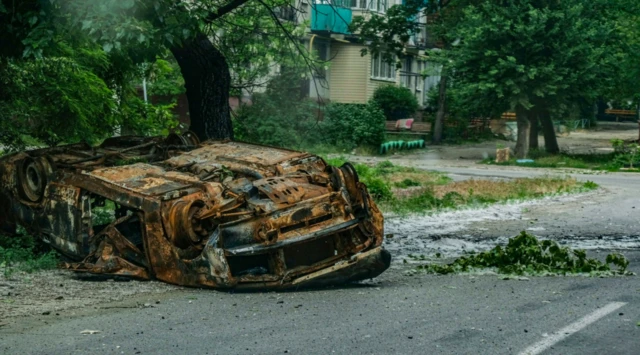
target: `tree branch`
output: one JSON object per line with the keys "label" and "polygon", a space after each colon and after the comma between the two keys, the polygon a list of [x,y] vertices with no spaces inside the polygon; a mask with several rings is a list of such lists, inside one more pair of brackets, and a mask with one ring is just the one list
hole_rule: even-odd
{"label": "tree branch", "polygon": [[225,15],[230,12],[246,3],[251,0],[232,0],[231,2],[219,8],[214,12],[209,13],[209,15],[205,19],[205,23],[210,23]]}

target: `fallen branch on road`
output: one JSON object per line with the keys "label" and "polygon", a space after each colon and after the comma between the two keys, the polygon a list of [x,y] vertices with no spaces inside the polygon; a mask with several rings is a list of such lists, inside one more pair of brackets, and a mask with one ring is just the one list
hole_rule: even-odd
{"label": "fallen branch on road", "polygon": [[448,264],[429,264],[417,266],[418,270],[422,270],[430,273],[443,274],[462,273],[482,269],[493,269],[498,273],[502,274],[540,276],[549,275],[585,274],[596,276],[635,275],[627,269],[629,262],[623,255],[615,253],[607,255],[605,262],[592,258],[588,258],[584,250],[573,250],[567,247],[560,247],[557,242],[550,240],[540,240],[522,230],[520,235],[510,239],[506,247],[497,246],[488,251],[461,257]]}

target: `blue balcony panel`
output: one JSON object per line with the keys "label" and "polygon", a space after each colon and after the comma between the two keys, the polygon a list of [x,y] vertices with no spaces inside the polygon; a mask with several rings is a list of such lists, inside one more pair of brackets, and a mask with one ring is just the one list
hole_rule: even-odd
{"label": "blue balcony panel", "polygon": [[315,4],[312,9],[311,26],[311,31],[319,31],[343,34],[350,34],[349,29],[352,19],[352,9],[339,7],[326,4]]}

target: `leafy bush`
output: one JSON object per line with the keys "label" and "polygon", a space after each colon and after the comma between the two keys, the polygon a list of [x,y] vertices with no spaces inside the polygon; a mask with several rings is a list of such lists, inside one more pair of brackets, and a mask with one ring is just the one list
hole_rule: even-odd
{"label": "leafy bush", "polygon": [[334,148],[351,149],[360,146],[379,146],[385,139],[385,116],[375,104],[329,104],[324,109],[324,119],[320,120],[321,109],[318,104],[307,98],[298,76],[286,72],[272,79],[264,93],[254,95],[251,104],[245,104],[234,114],[234,134],[236,139],[249,142],[295,149],[304,149],[315,148],[319,145],[330,145]]}
{"label": "leafy bush", "polygon": [[327,106],[325,113],[325,119],[322,123],[322,131],[326,140],[332,144],[352,148],[363,145],[379,146],[385,139],[385,117],[381,110],[374,104],[370,103],[366,104],[331,104]]}
{"label": "leafy bush", "polygon": [[108,134],[116,124],[115,119],[112,113],[115,107],[113,93],[101,78],[72,59],[61,57],[51,57],[23,62],[8,62],[0,72],[0,85],[3,89],[0,95],[0,142],[12,148],[22,148],[26,146],[25,136],[29,136],[48,145],[55,145],[63,141],[94,140]]}
{"label": "leafy bush", "polygon": [[251,105],[243,105],[235,116],[234,125],[234,136],[239,140],[268,145],[292,148],[299,148],[309,144],[315,144],[319,139],[317,135],[318,125],[316,117],[314,117],[312,103],[307,101],[292,103],[287,106],[280,101],[267,94],[256,94]]}
{"label": "leafy bush", "polygon": [[173,105],[153,105],[145,103],[136,89],[138,79],[121,73],[112,73],[113,68],[106,54],[101,49],[86,48],[77,51],[69,50],[68,56],[46,56],[37,59],[13,60],[0,60],[0,140],[0,144],[11,150],[16,150],[35,145],[44,145],[53,146],[63,143],[83,141],[94,144],[113,134],[117,127],[123,128],[121,133],[151,135],[166,134],[178,124],[170,110]]}
{"label": "leafy bush", "polygon": [[[469,256],[460,257],[451,263],[444,265],[432,264],[419,266],[418,268],[432,273],[446,274],[471,271],[475,269],[486,268],[494,268],[500,273],[505,274],[528,275],[553,274],[566,274],[589,273],[600,275],[632,275],[626,270],[630,261],[620,254],[608,254],[604,263],[596,259],[587,258],[585,250],[572,250],[566,247],[559,246],[557,242],[549,240],[541,241],[526,232],[522,231],[520,235],[510,238],[506,247],[497,246],[488,251]],[[609,264],[617,268],[612,270]]]}
{"label": "leafy bush", "polygon": [[252,103],[243,105],[236,113],[234,119],[234,134],[236,139],[249,142],[291,148],[300,148],[320,143],[321,138],[318,123],[317,109],[315,104],[303,96],[300,85],[295,84],[297,79],[287,75],[282,75],[272,79],[265,93],[254,95]]}
{"label": "leafy bush", "polygon": [[372,101],[382,109],[387,120],[394,120],[406,118],[411,116],[418,110],[419,106],[414,94],[407,88],[394,86],[395,85],[389,85],[385,86],[382,86],[376,89],[373,96]]}

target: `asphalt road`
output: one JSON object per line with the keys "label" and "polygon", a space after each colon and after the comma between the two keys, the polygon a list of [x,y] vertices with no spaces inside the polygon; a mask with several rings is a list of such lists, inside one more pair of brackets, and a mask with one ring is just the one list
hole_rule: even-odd
{"label": "asphalt road", "polygon": [[[18,321],[0,329],[0,354],[192,354],[328,354],[518,354],[537,344],[544,354],[638,354],[640,343],[640,284],[635,277],[602,278],[570,277],[531,278],[527,280],[503,280],[496,276],[439,276],[427,275],[405,276],[396,268],[372,283],[353,287],[278,293],[228,293],[206,290],[185,290],[172,292],[155,298],[144,298],[56,315],[44,315]],[[633,265],[640,265],[640,251],[629,255]],[[83,335],[84,330],[99,330],[97,334]],[[570,326],[560,334],[554,333]]]}
{"label": "asphalt road", "polygon": [[[407,266],[395,263],[390,270],[374,281],[350,287],[273,293],[231,293],[192,289],[173,291],[162,295],[132,298],[124,302],[12,320],[0,329],[0,353],[5,354],[138,354],[328,354],[522,354],[639,354],[640,348],[640,276],[607,278],[573,277],[542,277],[523,280],[504,280],[494,275],[461,276],[405,275]],[[595,181],[606,189],[585,199],[532,208],[526,215],[535,218],[541,233],[568,236],[569,231],[578,238],[584,233],[592,233],[591,238],[606,235],[639,235],[637,216],[640,175],[631,174],[584,175],[577,178]],[[472,168],[442,168],[460,177],[509,177],[531,176],[541,173],[534,170],[489,170]],[[464,233],[510,233],[531,224],[532,220],[503,222],[492,231],[485,228],[472,229]],[[628,250],[624,253],[631,262],[631,270],[640,273],[640,250]],[[84,330],[98,330],[97,334],[83,335]],[[591,254],[602,257],[605,252]]]}

